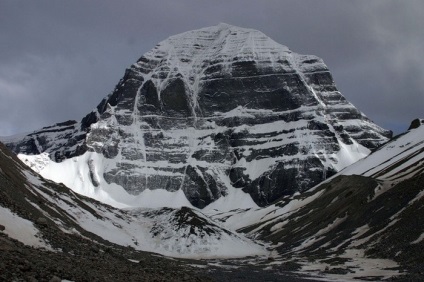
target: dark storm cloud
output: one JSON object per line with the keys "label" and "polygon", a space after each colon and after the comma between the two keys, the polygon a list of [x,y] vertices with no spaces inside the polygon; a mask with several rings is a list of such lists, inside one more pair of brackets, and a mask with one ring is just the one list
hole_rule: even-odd
{"label": "dark storm cloud", "polygon": [[79,119],[93,108],[111,91],[128,66],[160,41],[174,34],[223,22],[240,26],[258,29],[298,53],[314,54],[323,58],[330,68],[341,92],[362,111],[378,124],[398,132],[406,128],[411,119],[424,116],[422,108],[424,104],[423,84],[424,78],[422,48],[424,44],[424,1],[413,1],[380,0],[366,1],[313,0],[273,1],[194,1],[32,1],[0,0],[0,135],[6,135],[34,129],[69,119]]}

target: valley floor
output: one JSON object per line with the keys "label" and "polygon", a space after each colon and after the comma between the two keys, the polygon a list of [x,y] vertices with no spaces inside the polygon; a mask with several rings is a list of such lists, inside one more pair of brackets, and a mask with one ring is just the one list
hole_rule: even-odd
{"label": "valley floor", "polygon": [[[0,231],[0,281],[73,281],[214,281],[206,275],[196,273],[194,268],[172,259],[168,259],[149,253],[127,251],[119,248],[113,249],[109,247],[102,249],[96,244],[91,245],[75,245],[71,252],[51,251],[29,247],[8,237]],[[137,260],[130,261],[125,256],[134,256]]]}
{"label": "valley floor", "polygon": [[[263,265],[253,266],[236,266],[234,261],[216,261],[178,260],[159,256],[155,254],[122,249],[113,249],[109,247],[102,249],[95,245],[83,247],[78,245],[69,252],[51,251],[27,246],[0,232],[0,281],[47,281],[51,282],[60,281],[218,281],[314,281],[307,278],[301,278],[299,275],[282,270],[265,270]],[[126,257],[135,258],[130,260]]]}

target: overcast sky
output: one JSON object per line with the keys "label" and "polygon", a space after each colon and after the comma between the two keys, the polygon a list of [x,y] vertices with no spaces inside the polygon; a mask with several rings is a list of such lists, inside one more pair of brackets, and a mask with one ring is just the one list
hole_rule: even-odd
{"label": "overcast sky", "polygon": [[412,119],[424,116],[424,0],[360,0],[352,1],[333,0],[251,1],[215,0],[124,1],[106,0],[38,1],[0,0],[0,136],[16,134],[71,119],[79,120],[90,111],[113,89],[128,67],[160,41],[174,34],[217,24],[221,22],[260,30],[276,41],[301,54],[313,54],[323,58],[333,75],[336,83],[343,95],[378,125],[399,133],[405,130]]}

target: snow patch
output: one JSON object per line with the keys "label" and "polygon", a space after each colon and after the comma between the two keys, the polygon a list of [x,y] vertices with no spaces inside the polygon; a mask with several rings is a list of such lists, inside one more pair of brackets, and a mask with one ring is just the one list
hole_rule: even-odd
{"label": "snow patch", "polygon": [[417,239],[410,243],[413,244],[417,244],[423,241],[424,239],[424,233],[420,235]]}
{"label": "snow patch", "polygon": [[0,206],[0,224],[4,225],[5,227],[4,233],[10,237],[15,239],[27,245],[39,248],[45,248],[50,250],[54,250],[49,244],[42,239],[38,229],[34,226],[32,222],[19,216],[8,209]]}

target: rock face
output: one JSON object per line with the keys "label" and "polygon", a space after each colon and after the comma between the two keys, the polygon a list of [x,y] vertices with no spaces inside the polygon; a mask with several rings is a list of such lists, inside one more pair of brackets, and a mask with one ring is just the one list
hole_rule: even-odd
{"label": "rock face", "polygon": [[80,122],[67,122],[37,131],[19,140],[6,142],[16,153],[33,154],[48,152],[52,160],[59,161],[93,151],[103,155],[107,159],[114,160],[113,165],[98,167],[92,162],[90,170],[101,169],[101,175],[107,182],[121,185],[129,194],[136,195],[147,189],[183,190],[189,201],[195,206],[201,208],[227,194],[229,189],[238,188],[250,194],[258,205],[264,206],[283,196],[306,190],[353,162],[363,157],[391,136],[391,132],[377,126],[345,99],[337,89],[327,66],[316,56],[300,55],[277,43],[259,31],[220,24],[212,27],[191,31],[170,37],[145,54],[127,70],[113,92]]}
{"label": "rock face", "polygon": [[409,130],[414,129],[420,127],[423,123],[424,125],[424,119],[418,119],[418,118],[414,120],[411,123],[409,128],[407,129]]}
{"label": "rock face", "polygon": [[52,126],[46,126],[25,136],[12,138],[6,138],[3,140],[7,147],[16,153],[33,154],[39,154],[46,151],[50,153],[50,157],[56,161],[62,161],[63,159],[70,158],[74,156],[80,155],[87,151],[87,147],[84,141],[86,137],[87,129],[80,122],[70,120],[62,123],[58,123]]}

